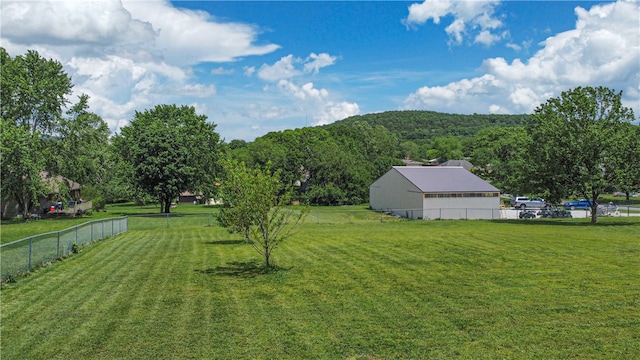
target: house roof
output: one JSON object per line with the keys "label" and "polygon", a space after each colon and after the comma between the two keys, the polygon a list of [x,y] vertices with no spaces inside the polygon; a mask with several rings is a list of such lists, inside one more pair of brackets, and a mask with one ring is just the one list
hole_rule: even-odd
{"label": "house roof", "polygon": [[424,164],[424,163],[409,159],[402,159],[402,163],[403,162],[405,166],[423,166]]}
{"label": "house roof", "polygon": [[70,191],[76,191],[81,189],[81,185],[78,183],[62,176],[58,175],[52,177],[49,172],[41,171],[40,175],[43,181],[47,182],[50,185],[51,189],[50,195],[59,193],[60,189],[59,188],[59,184],[66,182],[68,185]]}
{"label": "house roof", "polygon": [[460,166],[468,170],[469,168],[470,170],[473,166],[469,161],[463,160],[449,160],[439,165],[440,166]]}
{"label": "house roof", "polygon": [[461,192],[499,192],[499,189],[462,167],[449,166],[425,167],[399,166],[394,166],[393,169],[399,173],[423,192],[428,193]]}

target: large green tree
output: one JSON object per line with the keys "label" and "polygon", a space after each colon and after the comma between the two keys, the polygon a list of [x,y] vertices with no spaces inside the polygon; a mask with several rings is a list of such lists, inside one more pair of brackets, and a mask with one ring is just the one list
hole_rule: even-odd
{"label": "large green tree", "polygon": [[55,158],[54,163],[47,170],[56,172],[83,185],[95,185],[103,182],[105,175],[103,166],[106,160],[109,143],[110,130],[102,118],[89,110],[88,95],[83,94],[78,97],[78,102],[69,109],[66,117],[61,118],[56,129],[56,137],[50,142],[54,145],[51,150]]}
{"label": "large green tree", "polygon": [[172,201],[178,198],[180,193],[188,190],[196,193],[204,189],[210,189],[210,184],[214,184],[220,141],[219,136],[215,131],[215,124],[209,123],[205,115],[198,115],[192,106],[159,105],[154,108],[143,112],[136,112],[134,118],[128,126],[123,127],[120,134],[114,137],[113,144],[124,162],[129,165],[133,186],[158,199],[161,205],[161,212],[169,214]]}
{"label": "large green tree", "polygon": [[71,79],[64,71],[61,63],[55,60],[42,58],[37,51],[30,50],[24,55],[11,58],[4,48],[0,48],[0,60],[2,68],[2,73],[0,91],[1,107],[0,114],[2,118],[12,120],[15,125],[27,127],[31,133],[38,131],[45,135],[49,135],[53,133],[64,111],[64,107],[68,102],[67,98],[71,93],[73,86]]}
{"label": "large green tree", "polygon": [[17,202],[23,215],[28,215],[37,202],[38,198],[47,194],[47,184],[41,177],[42,170],[50,170],[49,175],[55,173],[55,169],[46,169],[56,158],[53,154],[53,141],[65,107],[68,103],[67,98],[73,86],[70,77],[66,74],[58,61],[43,58],[35,51],[29,51],[25,54],[12,58],[4,48],[0,48],[0,117],[2,121],[2,169],[1,176],[3,204],[7,204],[9,199]]}
{"label": "large green tree", "polygon": [[244,163],[231,160],[224,162],[224,177],[221,181],[221,187],[220,194],[224,204],[220,217],[221,223],[232,231],[239,232],[251,243],[256,251],[264,257],[266,270],[272,267],[272,254],[286,239],[292,235],[294,230],[303,220],[307,213],[307,209],[300,207],[293,209],[288,206],[292,200],[293,190],[291,186],[281,181],[280,170],[271,171],[269,164],[263,168],[258,167],[252,168],[247,167]]}
{"label": "large green tree", "polygon": [[428,159],[433,159],[435,158],[442,162],[449,160],[459,159],[463,159],[463,147],[462,142],[458,138],[451,136],[447,137],[438,137],[434,140],[430,150],[428,150],[426,155]]}
{"label": "large green tree", "polygon": [[3,200],[2,216],[4,217],[8,200],[14,200],[18,205],[18,211],[22,214],[23,219],[27,219],[37,203],[40,196],[47,194],[47,184],[41,179],[41,172],[45,163],[40,135],[38,131],[31,133],[25,126],[16,126],[12,120],[0,119],[0,171],[2,178],[0,184],[0,188]]}
{"label": "large green tree", "polygon": [[623,124],[633,121],[634,115],[631,109],[623,106],[621,101],[622,93],[603,87],[580,87],[564,92],[558,97],[550,99],[536,109],[527,128],[531,141],[527,154],[529,188],[537,192],[547,192],[549,199],[555,201],[571,196],[593,199],[591,210],[593,223],[597,222],[597,202],[599,195],[617,181],[620,152],[618,142],[626,128]]}
{"label": "large green tree", "polygon": [[523,194],[525,190],[523,184],[526,177],[525,170],[525,155],[529,148],[530,139],[526,131],[523,127],[506,128],[502,127],[494,127],[481,130],[473,138],[471,154],[471,162],[477,167],[473,169],[476,174],[488,181],[505,193],[515,194]]}

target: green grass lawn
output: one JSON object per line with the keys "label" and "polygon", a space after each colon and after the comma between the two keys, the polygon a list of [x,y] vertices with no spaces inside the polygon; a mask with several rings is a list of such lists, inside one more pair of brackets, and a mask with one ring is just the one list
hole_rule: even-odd
{"label": "green grass lawn", "polygon": [[250,246],[219,227],[176,221],[169,226],[145,226],[149,218],[130,217],[130,231],[83,248],[81,252],[39,270],[1,289],[1,353],[3,359],[422,359],[427,358],[508,359],[628,359],[640,357],[640,218],[603,218],[595,227],[585,219],[560,219],[533,221],[369,221],[334,224],[309,221],[273,255],[279,270],[263,274],[261,257]]}
{"label": "green grass lawn", "polygon": [[[73,217],[44,218],[40,220],[32,220],[27,222],[17,219],[3,220],[0,229],[0,243],[7,243],[35,235],[67,229],[86,222],[99,219],[129,215],[133,216],[154,214],[152,215],[160,215],[160,207],[156,204],[141,206],[130,203],[112,204],[107,205],[107,211],[92,212],[88,215],[79,218]],[[214,213],[218,211],[217,207],[211,206],[185,204],[181,204],[176,208],[171,210],[175,212],[186,212],[195,214],[200,213]]]}

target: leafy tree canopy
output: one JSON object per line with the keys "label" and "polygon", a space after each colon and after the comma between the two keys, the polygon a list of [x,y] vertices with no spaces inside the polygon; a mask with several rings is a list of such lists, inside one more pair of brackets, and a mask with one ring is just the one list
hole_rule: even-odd
{"label": "leafy tree canopy", "polygon": [[210,192],[215,178],[219,146],[219,136],[215,131],[215,125],[206,121],[206,116],[196,114],[194,107],[170,105],[159,105],[152,109],[135,113],[135,117],[114,139],[114,146],[121,157],[129,167],[133,186],[158,199],[161,204],[161,211],[169,214],[171,202],[177,198],[180,193],[188,190],[194,192],[205,191]]}
{"label": "leafy tree canopy", "polygon": [[514,128],[486,128],[477,133],[472,142],[471,161],[476,167],[473,171],[478,175],[491,183],[505,193],[520,194],[527,192],[523,184],[526,178],[525,161],[525,155],[529,148],[530,138],[524,127]]}
{"label": "leafy tree canopy", "polygon": [[[1,75],[0,94],[0,117],[2,121],[2,165],[1,180],[3,201],[13,200],[17,203],[25,219],[33,211],[38,211],[38,199],[48,194],[47,182],[42,179],[41,173],[53,175],[60,174],[60,160],[63,159],[68,164],[72,164],[76,158],[72,156],[62,156],[57,151],[69,144],[57,137],[61,127],[63,109],[68,103],[67,96],[71,94],[72,85],[70,77],[64,72],[61,64],[57,61],[44,59],[35,51],[29,51],[24,55],[12,58],[4,48],[0,48],[0,71]],[[78,165],[89,165],[85,163]],[[67,176],[71,174],[61,174]]]}
{"label": "leafy tree canopy", "polygon": [[30,50],[24,55],[11,58],[4,48],[0,48],[0,61],[2,68],[2,73],[0,91],[1,107],[0,114],[2,118],[11,120],[16,126],[24,126],[32,133],[39,131],[44,135],[53,133],[62,115],[64,106],[68,103],[66,97],[70,95],[73,85],[70,77],[64,72],[61,62],[43,59],[36,51]]}
{"label": "leafy tree canopy", "polygon": [[[619,168],[624,161],[620,159],[626,153],[620,151],[620,142],[625,140],[624,132],[629,129],[624,124],[634,121],[634,115],[632,109],[622,106],[621,99],[622,93],[603,87],[579,87],[562,93],[559,97],[550,99],[536,109],[527,128],[531,141],[526,155],[528,171],[526,171],[529,188],[535,192],[545,191],[550,200],[555,201],[572,196],[595,200],[592,206],[592,222],[597,222],[596,202],[600,194],[612,185],[619,182]],[[632,141],[639,141],[637,137]]]}

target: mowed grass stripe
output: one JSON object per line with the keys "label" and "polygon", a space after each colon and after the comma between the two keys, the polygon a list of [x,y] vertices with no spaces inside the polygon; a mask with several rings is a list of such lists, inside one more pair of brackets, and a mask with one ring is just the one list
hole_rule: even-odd
{"label": "mowed grass stripe", "polygon": [[[521,254],[530,254],[532,255],[521,259],[519,259],[517,267],[523,266],[527,267],[527,263],[534,262],[531,266],[538,268],[538,265],[544,268],[545,263],[549,261],[549,266],[558,266],[559,263],[562,267],[568,268],[567,270],[575,272],[574,268],[579,267],[581,272],[589,272],[590,266],[582,267],[579,263],[574,265],[570,268],[564,261],[570,261],[577,256],[582,256],[582,252],[578,249],[579,254],[573,254],[567,259],[553,259],[550,262],[547,255],[558,253],[558,251],[535,251],[538,250],[544,250],[544,246],[535,245],[537,239],[534,237],[521,240],[509,240],[510,238],[513,239],[512,232],[507,231],[503,233],[504,239],[500,239],[506,246],[501,246],[497,252],[493,252],[493,256],[499,255],[510,248],[522,247]],[[478,267],[478,260],[473,268],[475,273],[479,270],[484,270],[484,272],[479,272],[476,274],[470,272],[461,277],[471,279],[473,283],[479,279],[492,278],[491,272],[497,272],[492,270],[495,267],[492,263],[491,258],[485,259],[489,266]],[[459,248],[467,248],[469,243],[457,243],[453,242],[454,247],[449,247],[440,252],[439,259],[440,262],[448,260],[446,254],[447,252],[456,254],[460,252]],[[464,250],[466,257],[459,257],[454,261],[447,264],[447,268],[453,266],[460,259],[469,259],[478,258],[482,259],[482,255],[477,250],[479,247],[477,242],[472,242],[471,245],[473,248],[473,253],[467,253]],[[508,275],[510,273],[508,268],[514,266],[513,261],[508,259],[505,264],[504,257],[502,261],[504,264],[502,267],[508,267],[504,269],[497,267],[501,277],[505,277],[505,270]],[[480,281],[478,292],[480,295],[472,297],[473,302],[478,303],[481,307],[483,304],[481,295],[485,285],[481,282]],[[518,288],[524,285],[521,281],[516,283],[506,284],[512,288]],[[488,233],[489,237],[485,235],[489,241],[486,243],[491,244],[496,242],[492,240],[495,235],[494,233]],[[516,276],[516,281],[519,278],[518,273],[514,267],[513,275]],[[588,260],[597,263],[602,263],[597,259],[592,259]],[[597,247],[606,247],[611,245],[609,244],[601,244]],[[581,299],[571,298],[569,302],[574,302]],[[469,297],[469,291],[460,291],[460,293],[464,293]],[[509,305],[511,296],[504,301]],[[560,253],[567,251],[572,247],[567,247],[567,250],[563,249]],[[555,271],[555,273],[562,275],[562,271]],[[376,250],[381,248],[379,245],[374,247]],[[537,283],[538,279],[533,279],[533,283]],[[466,286],[463,281],[459,286]],[[595,298],[599,301],[603,301],[604,299]],[[446,276],[446,279],[451,279],[451,276]],[[529,290],[532,290],[530,283],[529,285]],[[565,287],[569,286],[571,284],[565,284]],[[578,296],[582,296],[584,294],[579,293]],[[535,262],[541,263],[536,266]],[[383,260],[379,255],[377,258]],[[552,279],[557,282],[559,279]],[[522,241],[527,241],[527,243],[522,243]],[[409,292],[415,294],[415,291]],[[637,258],[635,264],[637,266]],[[515,312],[519,312],[517,308]],[[514,244],[509,243],[514,241]],[[508,281],[513,283],[513,280]],[[452,283],[451,286],[456,285]],[[490,286],[486,288],[489,290]],[[527,299],[530,301],[534,299]],[[484,248],[484,243],[482,243],[482,244]],[[627,278],[628,280],[633,278]],[[513,229],[518,229],[514,227]],[[492,284],[485,284],[490,285]]]}
{"label": "mowed grass stripe", "polygon": [[[638,275],[640,245],[636,223],[608,226],[523,225],[511,223],[437,221],[357,224],[306,224],[273,255],[280,271],[260,275],[256,267],[262,261],[252,247],[218,228],[205,226],[134,231],[84,249],[82,253],[47,268],[2,291],[2,347],[5,358],[19,353],[21,358],[291,358],[527,358],[631,358],[639,354]],[[526,230],[530,236],[525,240],[514,235]],[[603,241],[611,232],[616,240]],[[39,313],[28,313],[33,306]]]}

